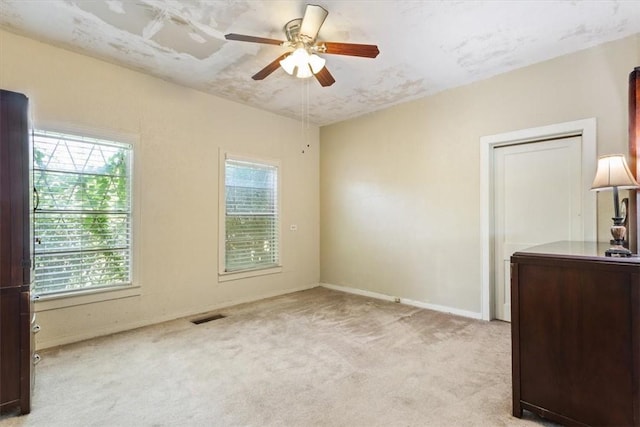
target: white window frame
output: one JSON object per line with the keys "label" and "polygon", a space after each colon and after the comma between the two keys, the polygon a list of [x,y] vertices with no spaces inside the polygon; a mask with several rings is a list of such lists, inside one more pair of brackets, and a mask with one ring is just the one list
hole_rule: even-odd
{"label": "white window frame", "polygon": [[40,131],[57,133],[83,137],[90,139],[113,141],[130,145],[130,168],[129,172],[130,178],[130,262],[129,267],[130,281],[125,284],[102,287],[89,288],[51,294],[39,295],[36,304],[36,311],[40,312],[75,306],[138,296],[142,295],[142,288],[137,279],[138,265],[140,261],[139,246],[137,242],[137,234],[139,219],[139,212],[137,208],[139,191],[139,185],[135,177],[139,160],[135,154],[135,148],[139,142],[139,135],[131,133],[125,133],[106,129],[54,121],[43,121],[34,127]]}
{"label": "white window frame", "polygon": [[[218,221],[219,229],[218,240],[219,244],[218,255],[218,280],[221,282],[265,275],[282,273],[282,213],[281,209],[282,201],[282,170],[280,161],[272,159],[267,159],[248,156],[231,153],[220,149],[219,154],[219,208]],[[277,199],[278,221],[278,266],[263,268],[230,272],[226,272],[226,246],[225,242],[226,230],[226,177],[225,175],[227,159],[242,161],[272,166],[277,169]]]}

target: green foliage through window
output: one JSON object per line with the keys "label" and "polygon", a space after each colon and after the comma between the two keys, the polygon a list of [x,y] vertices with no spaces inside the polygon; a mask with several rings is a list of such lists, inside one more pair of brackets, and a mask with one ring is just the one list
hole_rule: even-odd
{"label": "green foliage through window", "polygon": [[34,131],[34,183],[37,193],[37,201],[34,218],[35,250],[35,288],[41,294],[66,292],[91,288],[129,284],[131,279],[131,147],[127,144],[43,131]]}
{"label": "green foliage through window", "polygon": [[279,230],[277,185],[278,173],[278,168],[272,165],[250,162],[227,158],[225,162],[225,271],[229,272],[267,268],[277,266],[279,262]]}

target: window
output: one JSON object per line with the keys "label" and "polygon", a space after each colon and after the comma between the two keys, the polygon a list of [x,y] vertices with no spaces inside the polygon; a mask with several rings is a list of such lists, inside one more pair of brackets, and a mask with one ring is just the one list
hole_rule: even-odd
{"label": "window", "polygon": [[132,152],[131,145],[79,136],[35,130],[33,139],[34,149],[34,182],[36,193],[34,220],[35,244],[35,289],[41,295],[64,293],[83,290],[127,285],[131,283],[131,168]]}
{"label": "window", "polygon": [[224,189],[223,193],[224,219],[224,245],[221,252],[221,273],[228,273],[268,269],[279,266],[279,244],[280,238],[278,186],[278,164],[254,161],[226,155],[224,163]]}

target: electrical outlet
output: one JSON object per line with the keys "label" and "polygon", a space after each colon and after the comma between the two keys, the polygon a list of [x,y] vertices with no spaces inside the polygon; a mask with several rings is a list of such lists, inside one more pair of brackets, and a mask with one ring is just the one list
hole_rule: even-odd
{"label": "electrical outlet", "polygon": [[402,300],[398,297],[394,297],[394,302],[396,303],[400,303],[401,301]]}
{"label": "electrical outlet", "polygon": [[297,231],[298,228],[297,225],[293,224],[294,225],[290,225],[290,231]]}

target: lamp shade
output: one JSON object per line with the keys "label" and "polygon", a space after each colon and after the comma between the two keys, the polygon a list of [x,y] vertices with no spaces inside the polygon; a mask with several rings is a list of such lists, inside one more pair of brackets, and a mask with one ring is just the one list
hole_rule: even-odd
{"label": "lamp shade", "polygon": [[597,171],[591,189],[597,191],[606,190],[610,190],[616,187],[620,189],[627,189],[638,188],[640,186],[633,176],[626,162],[624,155],[618,154],[602,156],[598,159]]}

